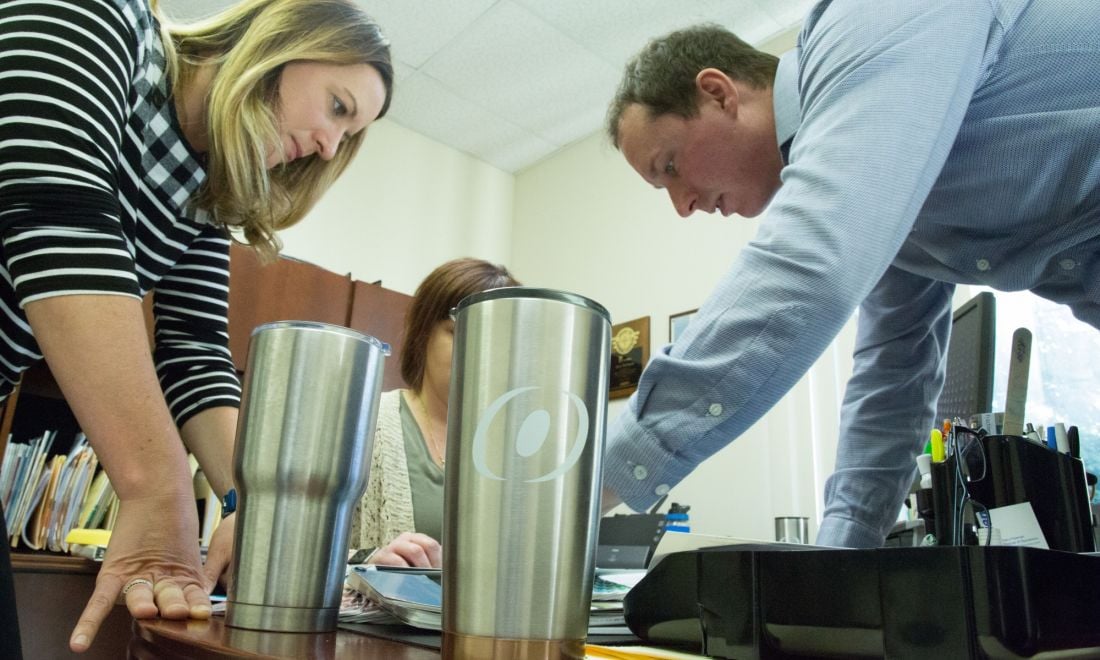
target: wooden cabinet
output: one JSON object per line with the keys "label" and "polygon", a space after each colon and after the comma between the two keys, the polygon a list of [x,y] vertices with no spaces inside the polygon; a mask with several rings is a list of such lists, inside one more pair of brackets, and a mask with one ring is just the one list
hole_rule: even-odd
{"label": "wooden cabinet", "polygon": [[[355,281],[353,285],[351,304],[347,326],[387,342],[391,349],[391,355],[386,361],[383,383],[383,391],[407,386],[401,375],[400,358],[403,346],[404,314],[411,300],[410,296],[386,289],[377,284]],[[402,310],[399,315],[392,312],[396,309]]]}
{"label": "wooden cabinet", "polygon": [[386,364],[383,389],[387,390],[405,386],[400,376],[399,361],[405,312],[411,300],[408,295],[331,272],[309,263],[283,257],[274,263],[262,266],[251,249],[234,244],[231,253],[229,324],[230,346],[238,371],[244,371],[247,361],[248,343],[252,330],[261,324],[282,320],[301,320],[322,322],[349,327],[391,344],[391,355]]}
{"label": "wooden cabinet", "polygon": [[293,320],[312,321],[347,326],[354,281],[347,275],[339,275],[309,263],[287,258],[280,258],[273,263],[261,265],[253,250],[235,243],[231,249],[229,320],[230,348],[238,371],[244,371],[251,332],[256,326],[276,321]]}
{"label": "wooden cabinet", "polygon": [[124,658],[131,635],[131,617],[123,604],[116,605],[103,623],[91,648],[83,655],[71,653],[67,647],[70,634],[94,589],[99,564],[83,558],[42,554],[12,553],[15,590],[23,655],[27,660],[40,659],[81,658],[85,660],[101,660]]}

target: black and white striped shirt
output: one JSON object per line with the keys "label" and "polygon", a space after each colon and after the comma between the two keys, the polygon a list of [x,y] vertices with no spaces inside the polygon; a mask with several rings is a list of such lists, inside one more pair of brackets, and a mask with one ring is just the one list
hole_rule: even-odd
{"label": "black and white striped shirt", "polygon": [[21,372],[42,357],[22,309],[27,302],[54,296],[88,293],[140,297],[153,289],[156,324],[154,361],[170,409],[179,425],[206,407],[239,405],[240,388],[228,348],[227,321],[229,240],[226,232],[188,209],[186,202],[206,177],[201,157],[191,151],[180,130],[164,69],[166,57],[146,0],[2,0],[0,8],[0,399],[11,391]]}

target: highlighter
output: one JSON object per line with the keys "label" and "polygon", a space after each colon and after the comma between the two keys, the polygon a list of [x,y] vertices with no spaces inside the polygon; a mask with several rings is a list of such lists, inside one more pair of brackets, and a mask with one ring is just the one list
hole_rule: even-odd
{"label": "highlighter", "polygon": [[933,429],[930,435],[930,439],[932,450],[932,458],[933,462],[943,462],[945,459],[945,452],[944,441],[942,433],[939,429]]}

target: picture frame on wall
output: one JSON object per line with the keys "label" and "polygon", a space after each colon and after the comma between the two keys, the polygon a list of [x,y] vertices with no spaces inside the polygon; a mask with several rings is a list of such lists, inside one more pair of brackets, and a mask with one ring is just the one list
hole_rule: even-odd
{"label": "picture frame on wall", "polygon": [[689,310],[669,316],[669,339],[670,343],[674,343],[681,334],[688,324],[698,311],[698,308]]}
{"label": "picture frame on wall", "polygon": [[611,346],[610,387],[609,398],[613,399],[627,397],[636,390],[642,372],[649,358],[650,332],[650,317],[647,316],[611,326]]}

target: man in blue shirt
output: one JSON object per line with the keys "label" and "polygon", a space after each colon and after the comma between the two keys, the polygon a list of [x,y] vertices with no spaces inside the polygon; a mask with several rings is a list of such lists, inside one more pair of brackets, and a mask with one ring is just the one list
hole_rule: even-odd
{"label": "man in blue shirt", "polygon": [[667,190],[681,216],[698,211],[754,216],[769,208],[755,239],[744,248],[676,344],[652,359],[624,413],[611,425],[604,476],[608,494],[639,510],[659,498],[704,460],[746,430],[798,381],[858,307],[854,372],[844,398],[836,471],[826,484],[826,508],[817,543],[865,548],[881,544],[913,479],[913,458],[926,440],[941,387],[955,283],[981,284],[1004,290],[1027,290],[1069,306],[1077,318],[1100,328],[1100,37],[1100,3],[1088,0],[821,0],[809,12],[795,50],[778,60],[756,51],[720,27],[706,26],[679,31],[651,43],[628,65],[609,114],[608,132],[627,160],[648,183]]}

